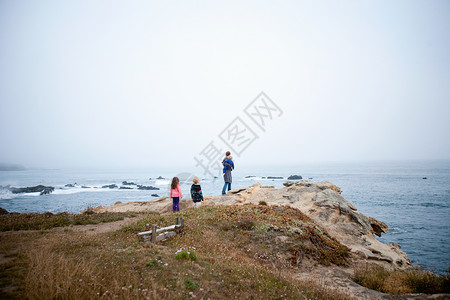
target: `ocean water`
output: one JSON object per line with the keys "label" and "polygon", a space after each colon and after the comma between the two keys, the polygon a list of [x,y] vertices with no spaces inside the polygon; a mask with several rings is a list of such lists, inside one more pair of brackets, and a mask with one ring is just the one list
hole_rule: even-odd
{"label": "ocean water", "polygon": [[[313,181],[329,181],[342,188],[342,195],[356,206],[359,211],[386,223],[391,229],[379,239],[385,243],[395,242],[400,244],[414,264],[439,273],[445,273],[450,265],[450,161],[416,161],[412,162],[390,162],[315,164],[288,166],[252,167],[248,166],[238,167],[233,173],[233,188],[245,187],[259,182],[263,185],[282,187],[288,176],[296,174]],[[12,212],[42,212],[49,211],[54,213],[66,211],[74,213],[80,212],[88,207],[113,204],[118,201],[124,202],[135,201],[150,201],[155,198],[152,194],[168,197],[170,178],[177,175],[182,179],[188,179],[190,173],[183,170],[133,169],[135,170],[35,170],[0,172],[0,186],[22,187],[33,186],[41,184],[55,187],[55,191],[50,195],[28,194],[12,194],[6,189],[0,189],[0,207]],[[199,174],[204,195],[220,195],[224,180],[203,177]],[[115,184],[120,187],[123,181],[133,182],[137,184],[156,187],[161,190],[139,190],[132,186],[133,190],[106,189],[101,186]],[[188,196],[191,180],[181,185],[183,193]],[[280,176],[284,179],[263,179],[268,176]],[[65,187],[66,184],[75,184],[74,187]],[[155,179],[161,175],[165,179]],[[256,176],[251,178],[245,176]]]}

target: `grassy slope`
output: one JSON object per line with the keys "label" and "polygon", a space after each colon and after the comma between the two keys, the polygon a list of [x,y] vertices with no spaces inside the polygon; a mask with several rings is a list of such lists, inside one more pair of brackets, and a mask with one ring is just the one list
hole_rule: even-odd
{"label": "grassy slope", "polygon": [[[348,249],[329,236],[298,210],[292,208],[247,205],[243,206],[219,206],[188,210],[174,215],[163,215],[150,213],[137,222],[118,231],[89,235],[69,230],[62,231],[10,232],[0,235],[0,253],[12,259],[1,265],[0,284],[3,288],[0,296],[22,298],[26,295],[30,298],[114,298],[169,299],[198,298],[293,299],[313,298],[320,299],[349,299],[348,295],[329,289],[314,282],[300,282],[293,276],[295,268],[303,262],[315,262],[326,265],[333,264],[346,265]],[[144,243],[137,238],[136,233],[143,230],[146,224],[171,225],[176,215],[185,217],[185,227],[183,233],[157,245]]]}
{"label": "grassy slope", "polygon": [[91,213],[77,214],[61,213],[55,214],[48,212],[44,213],[24,213],[22,214],[16,213],[0,215],[0,231],[33,230],[41,230],[50,229],[56,227],[63,227],[71,225],[80,225],[95,224],[118,221],[124,219],[124,217],[129,217],[133,216],[132,214],[118,213],[105,213],[97,214]]}

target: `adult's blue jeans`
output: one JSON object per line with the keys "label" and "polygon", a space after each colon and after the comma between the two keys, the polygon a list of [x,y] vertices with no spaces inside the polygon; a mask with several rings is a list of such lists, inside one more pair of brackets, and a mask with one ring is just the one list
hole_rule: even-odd
{"label": "adult's blue jeans", "polygon": [[225,195],[226,193],[226,189],[228,185],[228,191],[231,190],[231,183],[225,182],[224,187],[223,185],[222,195]]}

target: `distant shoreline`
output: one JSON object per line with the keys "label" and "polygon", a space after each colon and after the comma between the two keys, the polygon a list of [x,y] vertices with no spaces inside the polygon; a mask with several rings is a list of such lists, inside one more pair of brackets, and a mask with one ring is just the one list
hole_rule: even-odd
{"label": "distant shoreline", "polygon": [[24,171],[28,169],[23,166],[24,165],[16,164],[4,163],[0,163],[0,171]]}

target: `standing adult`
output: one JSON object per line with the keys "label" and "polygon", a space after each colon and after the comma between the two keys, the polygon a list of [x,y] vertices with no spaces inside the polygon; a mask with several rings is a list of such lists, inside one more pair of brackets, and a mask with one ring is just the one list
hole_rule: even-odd
{"label": "standing adult", "polygon": [[224,183],[225,181],[222,191],[222,195],[226,195],[226,190],[228,187],[228,191],[231,190],[232,177],[231,173],[234,169],[234,163],[232,159],[231,153],[228,151],[226,152],[226,156],[224,159],[222,163],[224,167],[223,169]]}

